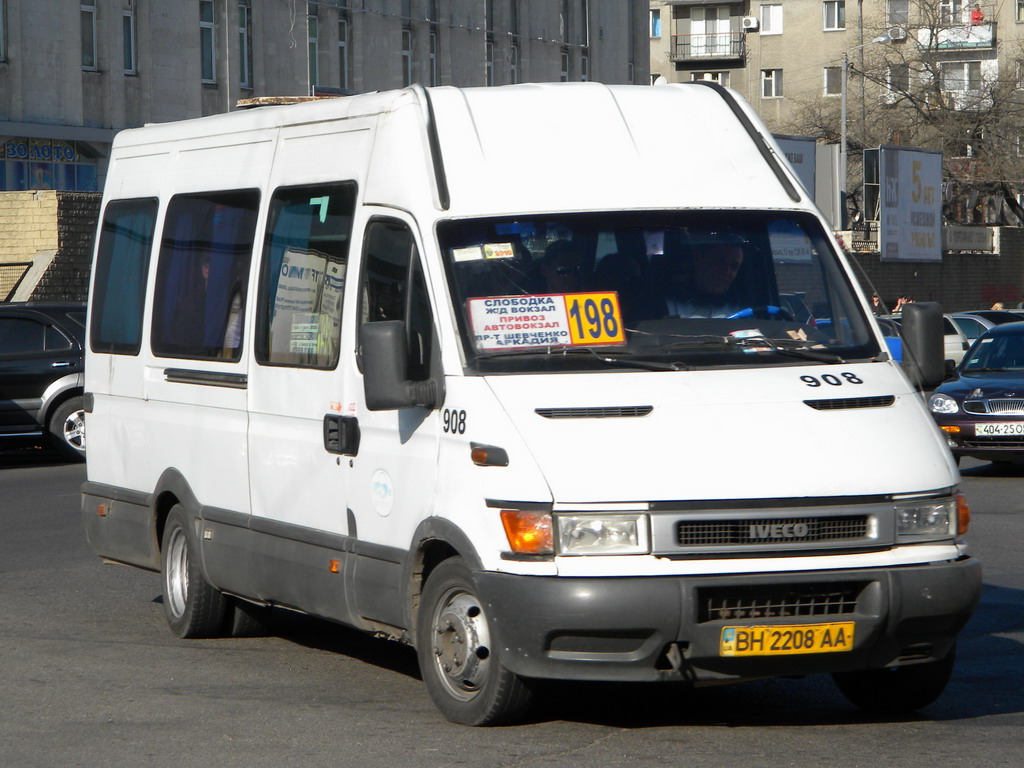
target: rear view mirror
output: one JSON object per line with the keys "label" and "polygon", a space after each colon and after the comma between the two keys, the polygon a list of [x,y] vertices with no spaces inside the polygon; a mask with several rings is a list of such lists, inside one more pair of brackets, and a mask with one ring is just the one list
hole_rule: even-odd
{"label": "rear view mirror", "polygon": [[903,305],[901,315],[901,327],[904,344],[902,365],[908,376],[919,390],[932,389],[943,381],[945,374],[945,358],[943,342],[943,317],[940,305],[933,302],[914,302]]}
{"label": "rear view mirror", "polygon": [[437,385],[433,380],[411,381],[407,379],[408,350],[406,340],[406,325],[403,320],[364,322],[360,328],[365,398],[368,409],[372,411],[393,410],[415,407],[433,408],[437,402]]}

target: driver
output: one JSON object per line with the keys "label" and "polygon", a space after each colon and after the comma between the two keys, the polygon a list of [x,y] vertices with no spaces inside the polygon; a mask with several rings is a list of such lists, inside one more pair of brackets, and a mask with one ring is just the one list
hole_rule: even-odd
{"label": "driver", "polygon": [[666,298],[666,316],[672,317],[723,318],[735,314],[744,308],[744,304],[730,295],[730,290],[743,264],[744,252],[742,245],[738,243],[719,242],[702,246],[694,251],[692,258],[693,274],[690,288],[685,296]]}

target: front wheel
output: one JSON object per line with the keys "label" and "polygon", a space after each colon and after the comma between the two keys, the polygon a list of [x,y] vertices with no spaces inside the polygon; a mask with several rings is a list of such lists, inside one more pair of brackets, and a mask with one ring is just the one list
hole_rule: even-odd
{"label": "front wheel", "polygon": [[166,618],[172,631],[181,638],[217,637],[223,635],[228,606],[227,598],[206,580],[201,568],[198,542],[190,519],[180,505],[174,505],[167,519],[162,538],[162,550],[163,602]]}
{"label": "front wheel", "polygon": [[471,571],[461,558],[452,558],[440,564],[429,576],[422,595],[417,622],[417,651],[422,677],[436,706],[451,721],[460,724],[482,726],[513,722],[522,716],[529,706],[532,694],[524,681],[502,665],[500,651],[494,641],[484,605],[477,595]]}
{"label": "front wheel", "polygon": [[84,398],[79,395],[70,398],[59,404],[53,412],[48,425],[51,439],[58,449],[67,457],[81,460],[85,458],[86,445],[85,440],[85,421]]}
{"label": "front wheel", "polygon": [[884,714],[897,714],[915,711],[931,704],[942,694],[951,676],[955,660],[955,646],[944,658],[936,661],[891,668],[838,673],[832,675],[841,692],[854,704],[867,711]]}

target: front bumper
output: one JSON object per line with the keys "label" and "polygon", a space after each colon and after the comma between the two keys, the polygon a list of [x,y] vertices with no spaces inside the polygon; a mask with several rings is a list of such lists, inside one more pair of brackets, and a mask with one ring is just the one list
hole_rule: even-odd
{"label": "front bumper", "polygon": [[1017,459],[1024,459],[1024,436],[989,437],[976,435],[977,424],[985,424],[1024,421],[1021,417],[1013,418],[985,417],[977,416],[966,419],[962,414],[957,416],[937,416],[933,414],[947,441],[948,446],[955,457],[971,457],[989,461],[1009,461]]}
{"label": "front bumper", "polygon": [[[521,576],[488,572],[478,573],[478,584],[505,667],[525,677],[604,681],[722,681],[855,670],[944,658],[971,614],[980,594],[981,570],[979,562],[967,556],[957,561],[895,568],[739,576],[574,578]],[[722,627],[814,624],[852,620],[855,624],[854,648],[845,652],[774,656],[724,657],[718,652]],[[836,605],[820,596],[826,592],[848,596]],[[745,606],[739,609],[726,608],[730,618],[721,618],[723,605]],[[810,602],[801,608],[800,595],[811,595]]]}

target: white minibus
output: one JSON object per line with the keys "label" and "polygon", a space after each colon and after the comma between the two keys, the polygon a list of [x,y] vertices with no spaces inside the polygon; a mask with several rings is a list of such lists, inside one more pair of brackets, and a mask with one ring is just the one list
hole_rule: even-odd
{"label": "white minibus", "polygon": [[253,109],[120,132],[111,151],[92,274],[85,381],[89,450],[82,512],[91,546],[102,559],[160,572],[169,627],[181,638],[252,634],[282,609],[302,612],[414,645],[430,697],[449,720],[479,726],[521,718],[541,680],[656,681],[701,685],[775,676],[831,674],[853,703],[895,712],[924,706],[940,695],[951,673],[956,638],[978,600],[981,572],[964,539],[969,519],[957,469],[915,386],[941,375],[941,352],[930,352],[938,307],[921,304],[904,315],[911,341],[921,339],[909,373],[892,360],[850,266],[823,219],[752,109],[734,92],[709,83],[646,87],[569,83],[459,89],[422,87]]}

